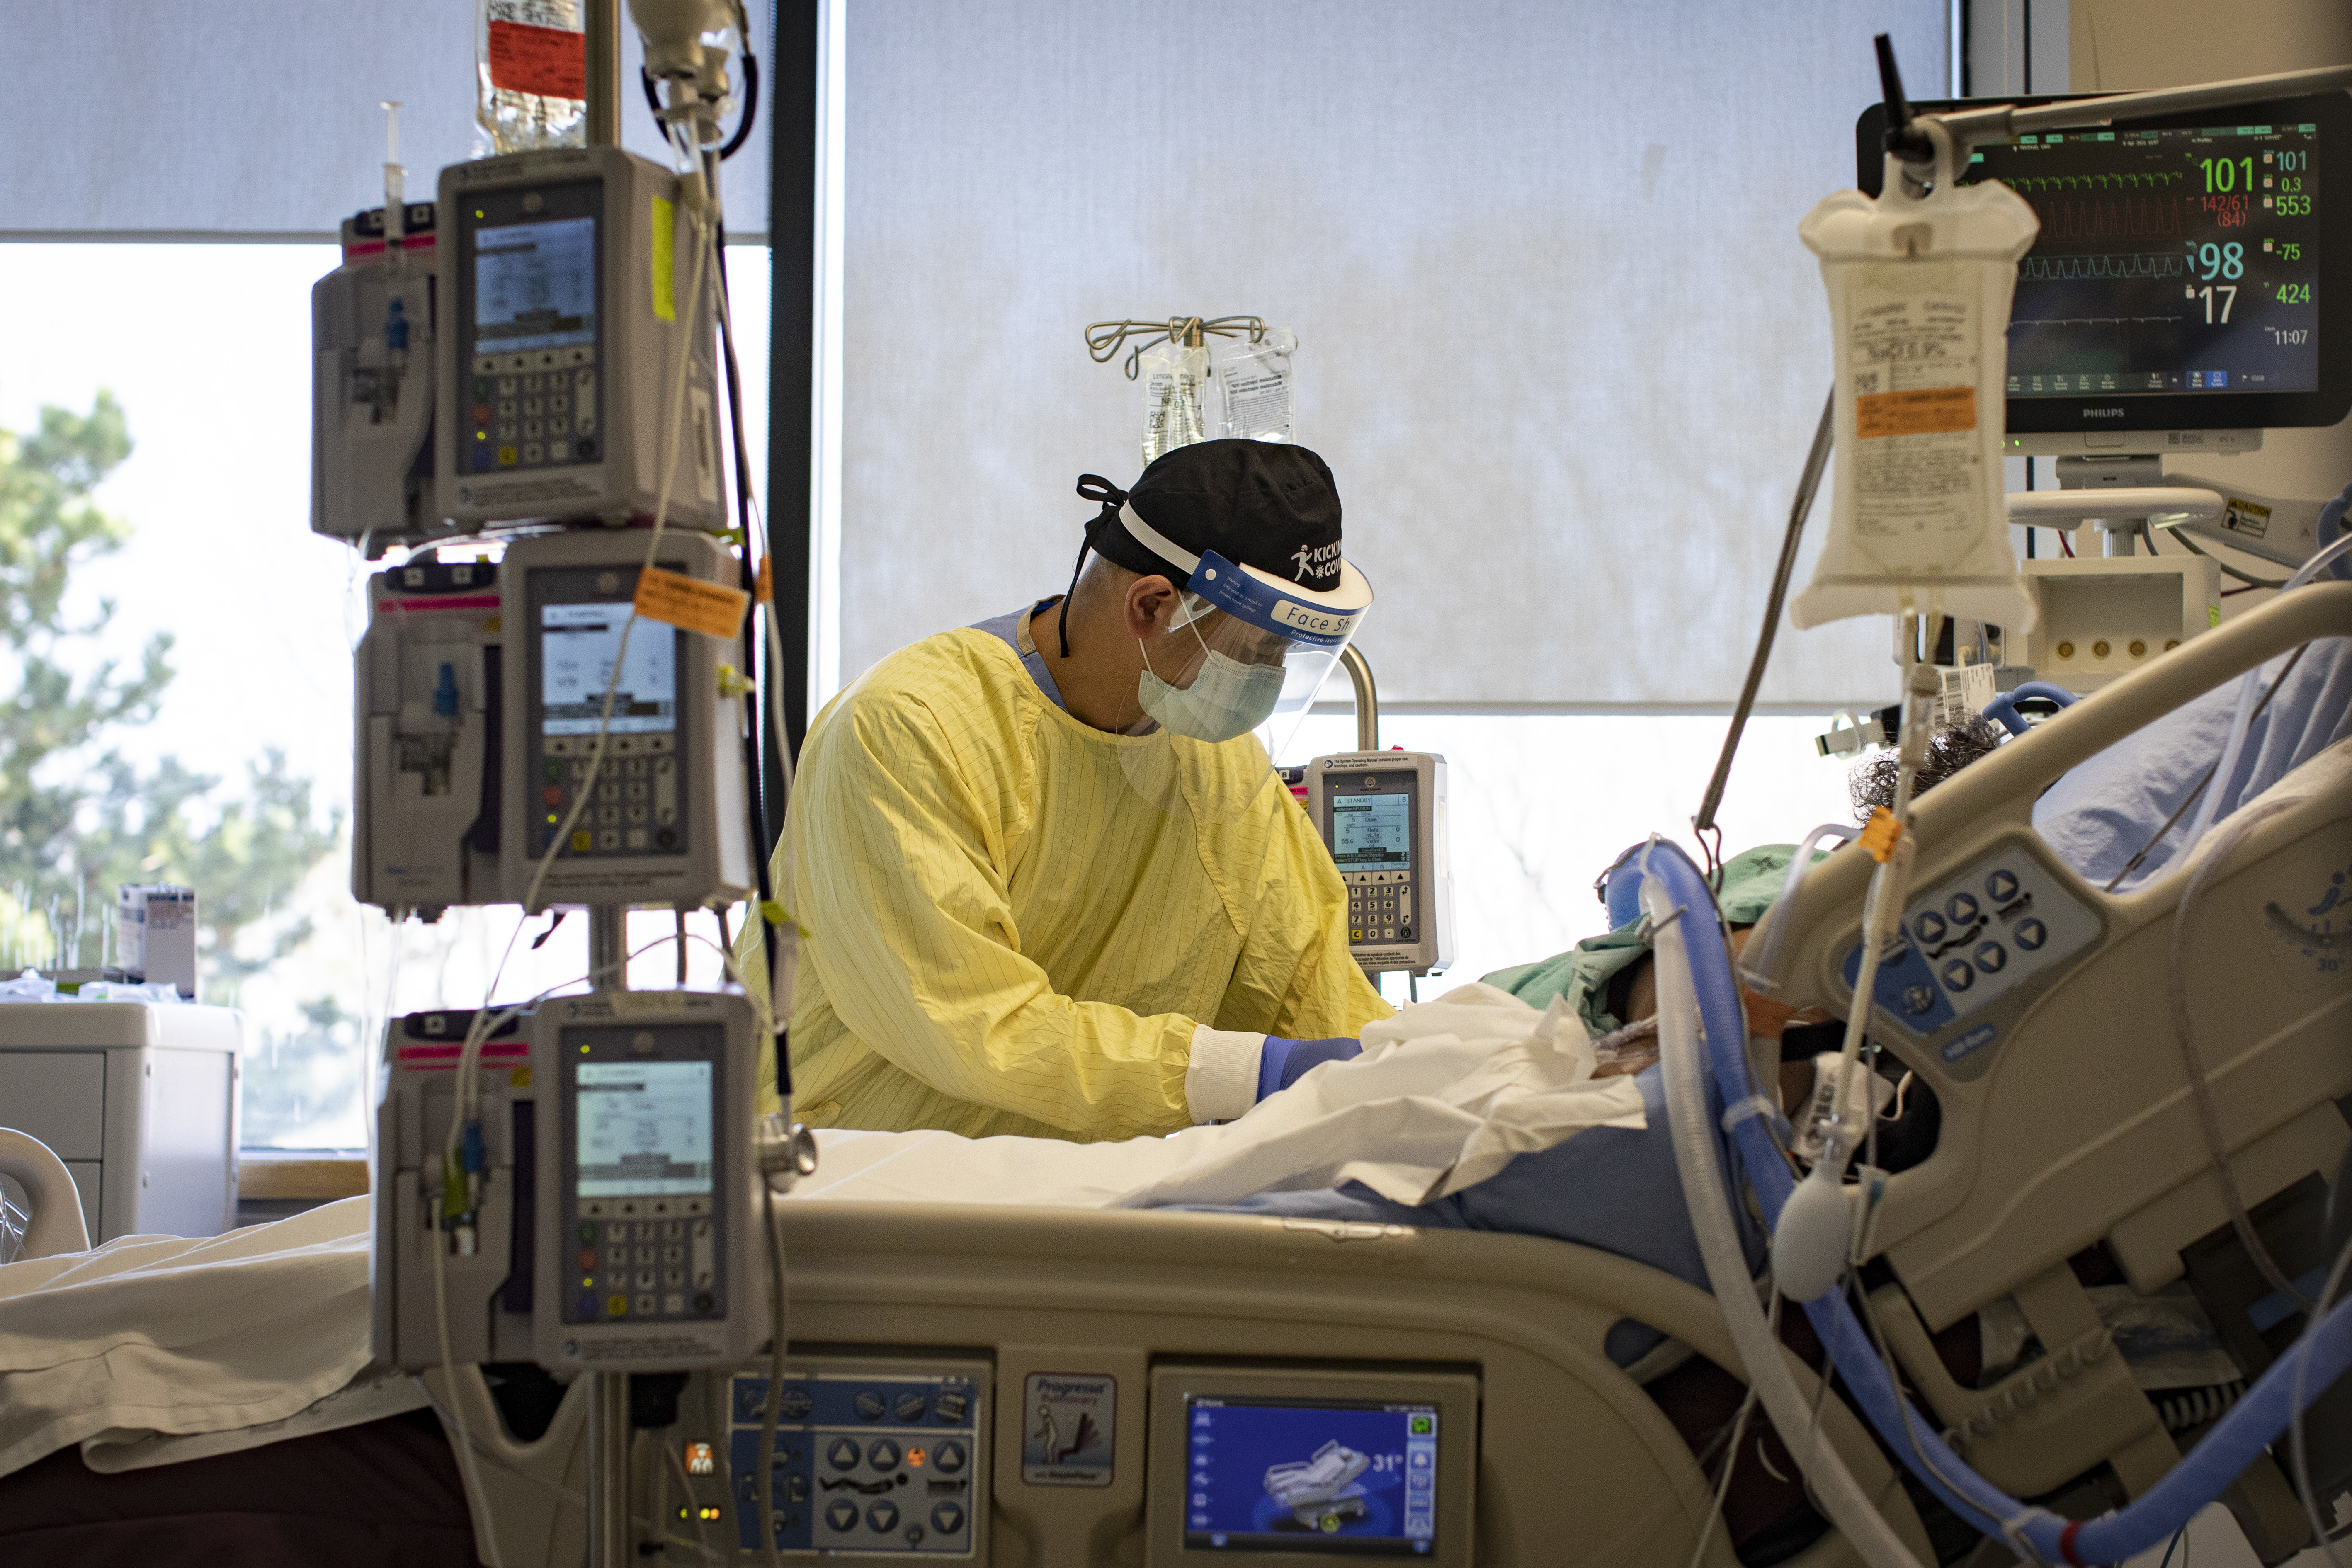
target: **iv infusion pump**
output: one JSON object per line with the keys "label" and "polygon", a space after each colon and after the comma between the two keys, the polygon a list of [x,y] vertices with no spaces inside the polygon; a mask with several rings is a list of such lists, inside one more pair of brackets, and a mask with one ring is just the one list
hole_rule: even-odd
{"label": "iv infusion pump", "polygon": [[[370,580],[370,626],[357,653],[357,754],[352,892],[363,903],[436,913],[445,907],[523,901],[559,829],[565,837],[539,885],[537,907],[606,903],[688,907],[740,896],[754,882],[737,705],[719,689],[722,649],[714,638],[630,613],[647,541],[643,530],[599,530],[531,535],[510,543],[501,563],[433,563],[391,568]],[[740,566],[724,543],[704,533],[665,534],[657,565],[704,583],[732,584]],[[599,747],[607,686],[614,687],[610,727]]]}
{"label": "iv infusion pump", "polygon": [[[642,531],[599,531],[535,535],[511,544],[501,564],[500,621],[509,646],[502,664],[506,725],[501,857],[507,897],[522,901],[551,847],[557,853],[541,883],[536,908],[557,904],[671,904],[683,907],[742,896],[754,880],[737,704],[719,693],[718,641],[631,612],[646,547]],[[704,533],[665,534],[657,568],[706,582],[731,584],[739,565],[724,543]]]}
{"label": "iv infusion pump", "polygon": [[1366,972],[1404,971],[1418,976],[1450,966],[1454,954],[1444,758],[1435,753],[1374,751],[1317,757],[1306,769],[1308,811],[1349,890],[1349,952]]}
{"label": "iv infusion pump", "polygon": [[[670,461],[667,526],[709,530],[727,527],[718,444],[714,357],[716,262],[704,262],[698,291],[697,237],[679,179],[667,170],[613,147],[535,152],[449,166],[440,175],[442,301],[436,443],[440,512],[461,529],[550,517],[621,521],[655,513]],[[680,348],[687,358],[683,408],[671,408]]]}
{"label": "iv infusion pump", "polygon": [[450,1358],[457,1364],[530,1359],[551,1370],[729,1364],[751,1358],[773,1327],[760,1223],[759,1173],[747,1140],[727,1130],[750,1124],[761,1039],[749,1002],[734,994],[656,991],[555,997],[490,1028],[478,1051],[478,1132],[453,1167],[443,1160],[456,1103],[458,1058],[474,1013],[432,1011],[393,1020],[378,1120],[382,1196],[374,1211],[373,1352],[383,1364],[417,1372],[444,1363],[433,1251],[438,1246]]}

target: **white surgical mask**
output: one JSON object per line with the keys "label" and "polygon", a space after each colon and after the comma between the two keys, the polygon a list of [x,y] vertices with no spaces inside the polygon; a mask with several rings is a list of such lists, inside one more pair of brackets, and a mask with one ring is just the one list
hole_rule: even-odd
{"label": "white surgical mask", "polygon": [[1285,670],[1281,664],[1248,664],[1211,649],[1191,686],[1179,689],[1160,679],[1150,670],[1148,651],[1145,655],[1146,669],[1139,678],[1139,699],[1145,713],[1171,732],[1210,742],[1228,741],[1255,729],[1272,714],[1284,689]]}

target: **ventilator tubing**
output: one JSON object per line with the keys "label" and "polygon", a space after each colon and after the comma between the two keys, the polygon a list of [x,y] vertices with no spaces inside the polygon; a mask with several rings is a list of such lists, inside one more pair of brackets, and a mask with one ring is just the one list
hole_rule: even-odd
{"label": "ventilator tubing", "polygon": [[2053,682],[2029,679],[2011,690],[1998,695],[1983,708],[1980,717],[2000,725],[2011,736],[2023,734],[2031,726],[2016,710],[2017,701],[2039,698],[2055,702],[2062,710],[2072,705],[2077,699],[2072,691]]}
{"label": "ventilator tubing", "polygon": [[[1810,1400],[1799,1393],[1755,1296],[1716,1159],[1710,1101],[1700,1061],[1701,1038],[1722,1097],[1742,1105],[1752,1095],[1740,1007],[1720,930],[1711,919],[1671,920],[1677,904],[1694,912],[1713,910],[1707,884],[1679,849],[1656,842],[1647,853],[1643,897],[1656,933],[1664,1087],[1680,1179],[1714,1292],[1760,1399],[1835,1523],[1866,1561],[1881,1568],[1903,1568],[1916,1562],[1832,1449],[1813,1437]],[[2352,1366],[2352,1301],[2341,1302],[2267,1369],[2244,1395],[2160,1480],[2123,1510],[2078,1522],[2019,1502],[1979,1477],[1943,1442],[1930,1421],[1898,1403],[1875,1350],[1841,1291],[1805,1306],[1836,1367],[1894,1454],[1936,1495],[1981,1532],[2020,1543],[2048,1563],[2118,1563],[2167,1541],[2245,1470],[2288,1426],[2297,1376],[2306,1407]],[[1751,1114],[1730,1127],[1736,1152],[1768,1219],[1776,1225],[1794,1184],[1759,1118]]]}

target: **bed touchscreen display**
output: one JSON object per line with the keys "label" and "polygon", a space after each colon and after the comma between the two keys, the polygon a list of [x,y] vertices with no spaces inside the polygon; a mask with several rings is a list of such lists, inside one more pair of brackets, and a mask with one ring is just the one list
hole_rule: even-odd
{"label": "bed touchscreen display", "polygon": [[[541,607],[542,733],[551,736],[594,735],[602,723],[604,700],[632,609],[627,603],[546,604]],[[672,733],[677,726],[677,631],[666,625],[642,620],[629,633],[621,679],[613,691],[611,734]]]}
{"label": "bed touchscreen display", "polygon": [[1330,801],[1331,848],[1334,860],[1340,871],[1411,870],[1412,796],[1407,793],[1334,796]]}
{"label": "bed touchscreen display", "polygon": [[709,1060],[577,1063],[577,1197],[618,1198],[708,1194],[713,1191],[713,1065]]}
{"label": "bed touchscreen display", "polygon": [[1188,1464],[1183,1536],[1185,1551],[1310,1552],[1340,1556],[1428,1556],[1434,1548],[1439,1410],[1435,1405],[1242,1399],[1193,1395],[1187,1397]]}

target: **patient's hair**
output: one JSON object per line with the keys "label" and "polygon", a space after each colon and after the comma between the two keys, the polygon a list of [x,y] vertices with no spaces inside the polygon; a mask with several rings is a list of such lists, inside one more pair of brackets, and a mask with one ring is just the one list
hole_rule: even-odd
{"label": "patient's hair", "polygon": [[[1979,716],[1970,715],[1955,723],[1940,727],[1932,733],[1914,784],[1914,799],[1944,782],[1969,765],[1992,752],[2006,736],[2000,727]],[[1867,823],[1876,807],[1894,808],[1900,759],[1895,751],[1886,751],[1857,765],[1849,774],[1849,790],[1856,820]]]}

